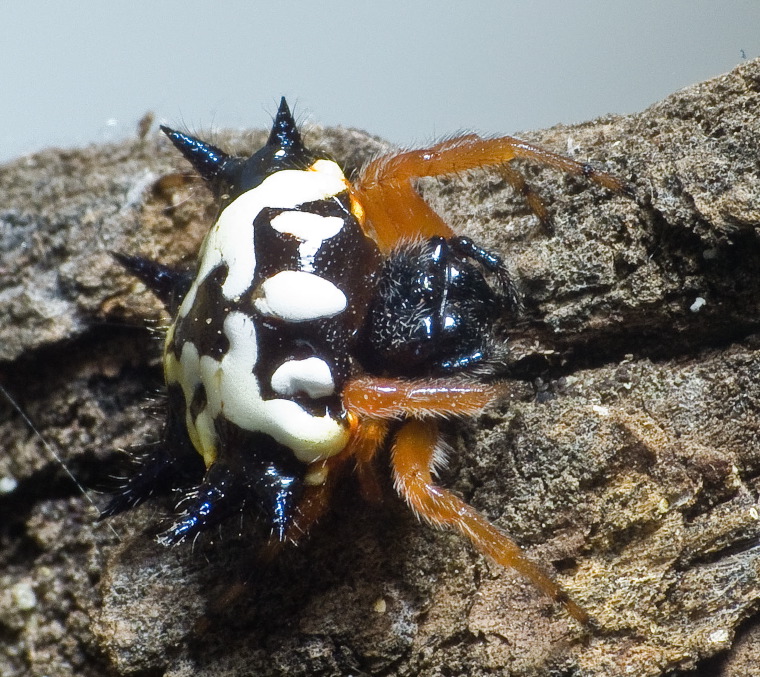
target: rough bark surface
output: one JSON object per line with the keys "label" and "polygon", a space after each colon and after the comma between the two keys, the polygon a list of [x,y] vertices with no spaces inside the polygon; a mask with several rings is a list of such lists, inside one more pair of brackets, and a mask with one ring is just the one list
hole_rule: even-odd
{"label": "rough bark surface", "polygon": [[[632,183],[635,200],[534,165],[521,167],[552,212],[554,234],[547,234],[496,171],[424,183],[425,196],[462,232],[506,255],[525,295],[526,316],[518,326],[500,328],[512,347],[513,396],[476,419],[451,428],[456,451],[441,480],[507,530],[591,612],[599,628],[588,634],[515,574],[490,565],[458,537],[420,525],[391,492],[383,506],[364,505],[348,481],[331,516],[315,529],[310,540],[266,568],[258,564],[252,525],[234,525],[191,546],[163,549],[149,535],[172,503],[156,501],[104,524],[51,455],[55,449],[82,483],[98,486],[118,451],[158,436],[161,415],[145,404],[161,390],[159,327],[167,321],[155,299],[116,265],[108,251],[138,252],[168,263],[190,262],[214,210],[201,184],[176,172],[185,170],[166,140],[154,133],[133,142],[68,151],[50,150],[0,167],[0,371],[1,381],[41,432],[36,436],[6,401],[0,407],[0,675],[20,675],[455,675],[752,675],[759,665],[760,517],[760,61],[752,61],[725,76],[682,90],[642,113],[528,134],[527,139],[597,165]],[[387,145],[358,131],[311,129],[306,137],[352,169]],[[217,144],[243,153],[260,145],[264,133],[218,135]],[[229,595],[230,584],[241,576],[249,581],[243,595]]]}

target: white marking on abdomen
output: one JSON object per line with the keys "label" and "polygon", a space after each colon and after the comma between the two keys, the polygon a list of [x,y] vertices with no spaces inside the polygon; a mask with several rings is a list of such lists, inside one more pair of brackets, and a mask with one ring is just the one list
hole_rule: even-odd
{"label": "white marking on abdomen", "polygon": [[341,231],[344,222],[342,218],[334,216],[327,217],[308,212],[287,211],[279,214],[271,220],[271,226],[279,232],[292,235],[303,241],[299,246],[299,260],[300,268],[307,272],[314,272],[314,261],[316,254],[325,240],[335,236]]}
{"label": "white marking on abdomen", "polygon": [[322,216],[310,212],[298,211],[285,211],[274,217],[271,221],[271,226],[279,232],[292,235],[302,240],[308,240],[317,239],[321,241],[334,236],[339,233],[343,226],[343,219],[335,216]]}
{"label": "white marking on abdomen", "polygon": [[277,317],[288,322],[300,322],[333,317],[347,308],[347,299],[344,293],[331,282],[311,273],[300,271],[281,271],[264,281],[254,292],[254,304],[258,311],[264,315]]}
{"label": "white marking on abdomen", "polygon": [[346,446],[349,434],[346,426],[339,420],[328,416],[312,416],[297,403],[287,399],[262,400],[258,380],[253,372],[258,356],[255,326],[251,318],[243,313],[232,311],[224,321],[224,332],[230,343],[229,350],[220,361],[208,355],[198,356],[198,351],[190,342],[185,343],[178,364],[170,350],[166,357],[167,381],[181,384],[185,397],[187,411],[197,384],[204,383],[207,399],[206,409],[192,421],[188,420],[188,427],[195,445],[197,439],[205,441],[204,449],[199,449],[209,465],[214,460],[209,451],[216,446],[206,440],[211,435],[216,443],[212,422],[219,416],[247,431],[264,433],[291,449],[300,462],[308,463],[337,454]]}
{"label": "white marking on abdomen", "polygon": [[271,387],[277,394],[285,396],[292,396],[302,392],[312,399],[333,395],[335,391],[335,386],[329,366],[324,360],[316,357],[310,357],[303,360],[292,360],[284,362],[276,369],[271,378]]}
{"label": "white marking on abdomen", "polygon": [[281,170],[269,176],[258,186],[242,194],[223,210],[205,238],[200,251],[200,264],[198,273],[179,310],[178,317],[185,317],[193,306],[198,287],[209,274],[222,263],[227,264],[229,272],[221,289],[226,299],[234,300],[248,289],[254,276],[256,264],[256,254],[254,250],[253,223],[263,208],[292,209],[301,204],[330,198],[346,190],[347,182],[338,165],[332,161],[318,160],[307,170]]}

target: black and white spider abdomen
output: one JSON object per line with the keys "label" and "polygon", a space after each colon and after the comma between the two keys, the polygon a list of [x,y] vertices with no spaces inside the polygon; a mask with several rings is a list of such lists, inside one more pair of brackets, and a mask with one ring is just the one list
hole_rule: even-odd
{"label": "black and white spider abdomen", "polygon": [[347,427],[338,394],[350,371],[351,343],[364,316],[360,310],[374,287],[378,254],[373,242],[364,235],[348,209],[345,180],[336,164],[321,159],[306,169],[280,170],[227,205],[202,245],[197,276],[181,305],[167,338],[164,362],[168,385],[179,384],[184,394],[187,426],[193,443],[210,467],[228,445],[219,440],[217,421],[220,416],[244,430],[265,434],[291,450],[299,461],[307,464],[341,451],[347,440]]}
{"label": "black and white spider abdomen", "polygon": [[183,400],[171,403],[184,411],[186,428],[193,446],[201,454],[207,468],[229,469],[239,485],[264,474],[275,494],[266,510],[279,531],[287,524],[285,500],[297,499],[301,483],[324,481],[320,473],[308,474],[310,465],[341,452],[349,440],[349,423],[339,395],[352,370],[353,346],[375,283],[380,253],[351,214],[345,179],[337,164],[321,158],[303,169],[280,169],[226,205],[201,246],[198,272],[167,335],[164,362],[167,383]]}
{"label": "black and white spider abdomen", "polygon": [[[125,510],[157,492],[182,489],[176,519],[160,539],[170,544],[192,537],[251,506],[273,533],[269,544],[298,539],[327,511],[338,478],[354,470],[366,497],[379,495],[374,459],[387,447],[395,488],[417,514],[432,523],[455,528],[496,561],[519,569],[583,623],[588,615],[524,557],[511,539],[453,494],[434,484],[431,473],[440,457],[441,440],[435,418],[477,414],[504,391],[493,380],[503,347],[492,334],[495,320],[513,317],[520,305],[514,284],[501,258],[458,235],[416,193],[415,179],[440,176],[529,157],[622,191],[621,181],[511,137],[483,139],[473,134],[441,142],[429,148],[395,153],[375,159],[350,183],[336,163],[305,148],[283,98],[266,145],[249,158],[234,157],[198,139],[164,127],[164,131],[212,189],[220,204],[220,213],[202,243],[194,275],[132,255],[115,256],[160,297],[174,317],[166,336],[163,361],[170,406],[161,443],[149,447],[138,470],[104,511],[104,517]],[[510,172],[515,187],[524,184]]]}

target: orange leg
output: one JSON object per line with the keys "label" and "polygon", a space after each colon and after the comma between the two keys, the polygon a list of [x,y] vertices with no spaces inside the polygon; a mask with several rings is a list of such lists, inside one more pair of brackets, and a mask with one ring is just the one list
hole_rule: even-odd
{"label": "orange leg", "polygon": [[405,415],[417,417],[444,416],[466,416],[476,414],[498,397],[506,392],[506,387],[452,379],[429,379],[407,380],[372,377],[361,377],[348,382],[342,391],[345,408],[360,415],[382,419],[399,418]]}
{"label": "orange leg", "polygon": [[342,395],[345,408],[355,416],[359,422],[349,446],[349,453],[354,456],[362,494],[368,501],[379,502],[381,495],[380,487],[372,463],[374,457],[387,438],[390,419],[398,419],[404,416],[421,417],[460,416],[476,414],[498,397],[506,393],[506,387],[449,379],[429,379],[407,380],[372,377],[361,377],[348,382],[344,388]]}
{"label": "orange leg", "polygon": [[361,493],[364,499],[371,503],[380,504],[382,497],[382,492],[374,462],[375,456],[386,440],[390,423],[385,420],[369,418],[360,418],[354,439],[350,443],[350,452],[355,460],[357,476]]}
{"label": "orange leg", "polygon": [[350,189],[355,214],[357,202],[361,206],[359,211],[362,215],[359,220],[365,230],[377,243],[382,252],[388,254],[400,241],[439,236],[449,238],[455,236],[454,232],[417,192],[409,179],[403,178],[388,177],[388,179],[368,186],[355,182]]}
{"label": "orange leg", "polygon": [[418,515],[434,525],[450,527],[467,536],[476,548],[502,566],[514,568],[552,599],[562,603],[570,614],[583,625],[589,622],[589,615],[567,596],[565,592],[533,563],[527,559],[517,544],[500,530],[488,522],[484,516],[449,492],[433,483],[430,470],[435,459],[438,436],[435,424],[411,419],[398,432],[392,451],[392,462],[395,484],[398,492]]}
{"label": "orange leg", "polygon": [[287,531],[285,538],[286,542],[294,543],[309,532],[310,528],[327,512],[335,485],[335,479],[330,475],[322,484],[318,485],[305,487],[292,522]]}
{"label": "orange leg", "polygon": [[[414,150],[380,157],[369,164],[354,183],[351,190],[352,199],[366,227],[372,230],[381,249],[387,252],[402,239],[413,237],[452,236],[453,232],[417,193],[413,185],[415,179],[453,174],[479,168],[504,164],[518,158],[528,159],[576,175],[580,175],[613,191],[622,192],[626,190],[625,184],[613,176],[595,169],[589,164],[578,162],[512,137],[484,139],[474,134],[470,134],[442,142],[426,149]],[[546,211],[539,208],[539,217]],[[518,186],[509,175],[508,180]],[[531,205],[537,200],[529,201]]]}

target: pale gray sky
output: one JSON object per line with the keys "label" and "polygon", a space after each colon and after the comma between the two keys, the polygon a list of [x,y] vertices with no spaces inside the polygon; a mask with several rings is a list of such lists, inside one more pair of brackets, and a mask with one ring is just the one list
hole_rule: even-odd
{"label": "pale gray sky", "polygon": [[286,95],[301,119],[359,127],[400,144],[421,143],[465,128],[485,133],[506,133],[592,118],[610,112],[625,113],[639,110],[677,89],[724,72],[745,60],[760,56],[760,3],[755,0],[640,0],[636,2],[544,0],[463,0],[356,2],[337,0],[286,1],[104,0],[0,2],[0,25],[3,37],[0,64],[0,162],[51,145],[74,146],[132,135],[138,118],[151,109],[162,122],[199,131],[217,127],[267,127],[280,95]]}

